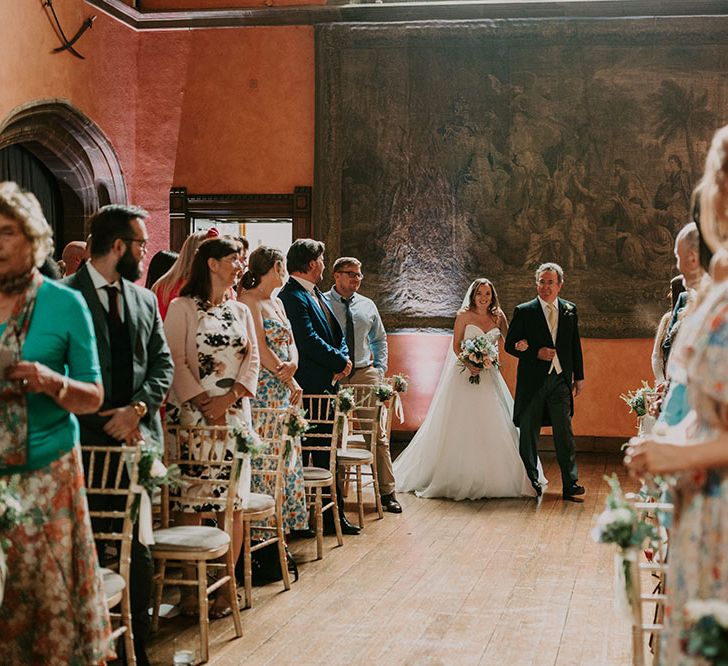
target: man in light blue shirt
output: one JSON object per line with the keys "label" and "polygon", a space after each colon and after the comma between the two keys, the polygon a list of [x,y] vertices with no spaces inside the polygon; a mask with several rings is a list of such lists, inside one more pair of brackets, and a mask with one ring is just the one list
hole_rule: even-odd
{"label": "man in light blue shirt", "polygon": [[[341,384],[358,384],[375,385],[382,382],[387,369],[388,349],[386,333],[376,305],[372,300],[358,293],[362,282],[361,261],[352,257],[341,257],[334,262],[333,271],[335,285],[324,295],[345,334],[348,349],[353,367],[350,375],[341,380]],[[378,437],[376,457],[379,486],[383,506],[388,512],[401,513],[401,506],[396,499],[394,478],[389,444],[386,438],[386,432],[380,432]]]}

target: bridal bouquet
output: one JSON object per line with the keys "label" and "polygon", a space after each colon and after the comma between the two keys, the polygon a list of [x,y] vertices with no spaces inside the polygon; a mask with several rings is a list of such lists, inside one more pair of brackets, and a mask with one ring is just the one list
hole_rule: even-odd
{"label": "bridal bouquet", "polygon": [[[474,338],[464,339],[461,343],[461,351],[458,357],[458,364],[461,365],[461,372],[466,370],[470,366],[482,369],[493,367],[497,368],[501,367],[498,358],[498,349],[497,345],[488,340],[486,336],[482,335]],[[471,375],[468,380],[472,384],[480,384],[480,379],[479,375]]]}
{"label": "bridal bouquet", "polygon": [[629,391],[625,394],[621,394],[620,398],[628,405],[630,413],[635,413],[638,417],[642,417],[648,414],[650,401],[655,397],[657,393],[656,389],[650,386],[647,382],[643,381],[641,387],[633,391]]}
{"label": "bridal bouquet", "polygon": [[708,600],[693,600],[687,603],[685,609],[689,627],[684,633],[685,651],[689,656],[702,657],[708,664],[721,665],[728,664],[728,603],[717,599]]}

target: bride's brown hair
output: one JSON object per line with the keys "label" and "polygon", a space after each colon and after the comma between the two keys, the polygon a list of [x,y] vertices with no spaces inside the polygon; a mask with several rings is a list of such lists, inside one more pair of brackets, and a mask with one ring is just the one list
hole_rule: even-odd
{"label": "bride's brown hair", "polygon": [[475,299],[477,292],[482,285],[487,285],[491,288],[492,296],[491,302],[488,308],[488,312],[495,317],[500,308],[499,301],[496,290],[492,282],[486,278],[479,278],[474,280],[470,287],[470,294],[467,309],[470,310],[475,309],[476,306]]}

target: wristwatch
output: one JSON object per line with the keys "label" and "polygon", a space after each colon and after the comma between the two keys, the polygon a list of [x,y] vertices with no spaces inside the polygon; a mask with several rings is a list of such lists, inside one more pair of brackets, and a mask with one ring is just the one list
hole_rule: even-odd
{"label": "wristwatch", "polygon": [[144,418],[148,414],[148,409],[146,403],[142,401],[134,401],[129,405],[132,407],[139,418],[140,419]]}

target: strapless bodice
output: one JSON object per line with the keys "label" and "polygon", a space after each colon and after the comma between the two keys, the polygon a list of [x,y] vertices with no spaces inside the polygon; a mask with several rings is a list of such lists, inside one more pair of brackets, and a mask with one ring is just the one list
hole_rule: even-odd
{"label": "strapless bodice", "polygon": [[486,332],[482,330],[478,325],[470,323],[466,325],[464,332],[464,338],[468,339],[477,337],[483,335],[491,342],[496,343],[501,335],[500,330],[496,327],[493,328]]}

